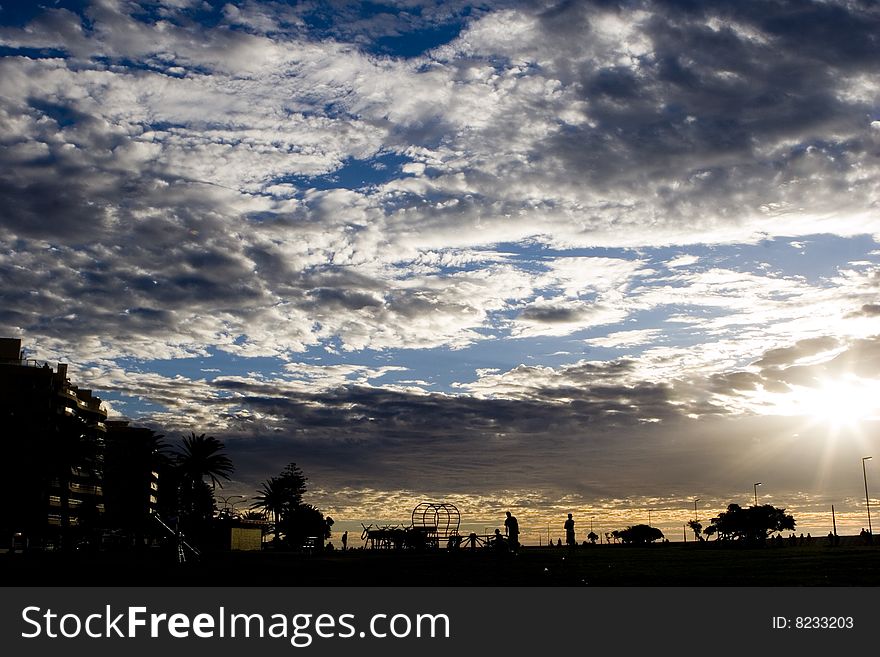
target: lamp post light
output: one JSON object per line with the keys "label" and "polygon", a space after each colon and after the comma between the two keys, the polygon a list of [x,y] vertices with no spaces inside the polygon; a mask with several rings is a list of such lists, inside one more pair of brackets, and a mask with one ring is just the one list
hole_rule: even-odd
{"label": "lamp post light", "polygon": [[754,485],[754,494],[755,504],[756,508],[758,506],[757,489],[758,486],[762,485],[762,482],[756,482]]}
{"label": "lamp post light", "polygon": [[230,515],[234,515],[235,511],[234,508],[237,504],[241,504],[247,501],[247,496],[241,495],[241,499],[239,501],[233,502],[230,505]]}
{"label": "lamp post light", "polygon": [[[231,495],[229,496],[218,496],[218,499],[222,500],[224,505],[222,510],[226,512],[230,516],[234,510],[235,504],[241,503],[248,498],[243,495]],[[240,502],[237,502],[230,504],[230,500],[234,498],[241,498]]]}
{"label": "lamp post light", "polygon": [[871,519],[870,512],[870,499],[868,493],[866,470],[865,462],[872,459],[872,456],[867,456],[862,458],[863,472],[866,500],[866,504],[868,524],[868,529],[869,535],[872,535]]}

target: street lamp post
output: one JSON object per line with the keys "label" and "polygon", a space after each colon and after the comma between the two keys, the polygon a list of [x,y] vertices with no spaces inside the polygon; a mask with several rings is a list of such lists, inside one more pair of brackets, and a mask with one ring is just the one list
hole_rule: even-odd
{"label": "street lamp post", "polygon": [[863,472],[865,490],[866,500],[866,504],[868,524],[868,529],[869,535],[872,535],[871,519],[870,512],[870,499],[868,493],[866,470],[865,462],[872,459],[872,456],[867,456],[862,458]]}
{"label": "street lamp post", "polygon": [[694,501],[694,521],[696,522],[698,521],[697,512],[697,502],[700,501],[700,498],[695,498]]}
{"label": "street lamp post", "polygon": [[756,482],[754,485],[754,494],[755,504],[756,508],[758,506],[757,491],[757,487],[763,484],[761,483],[763,482]]}
{"label": "street lamp post", "polygon": [[[227,512],[230,516],[234,510],[235,504],[241,503],[248,498],[243,495],[231,495],[229,496],[218,496],[218,499],[222,500],[224,505],[223,510]],[[241,498],[241,501],[230,504],[230,500],[234,498]]]}
{"label": "street lamp post", "polygon": [[237,504],[241,504],[247,501],[247,496],[240,495],[241,499],[240,500],[236,502],[232,502],[230,505],[230,515],[234,515],[235,511],[234,508]]}

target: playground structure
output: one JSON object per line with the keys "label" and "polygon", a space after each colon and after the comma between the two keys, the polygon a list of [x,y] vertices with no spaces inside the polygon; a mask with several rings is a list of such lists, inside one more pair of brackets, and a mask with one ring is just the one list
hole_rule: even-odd
{"label": "playground structure", "polygon": [[362,539],[367,549],[411,549],[415,550],[436,549],[442,547],[454,548],[461,546],[462,538],[459,533],[460,521],[460,512],[454,504],[444,503],[422,502],[413,509],[410,526],[399,525],[367,526],[363,525]]}

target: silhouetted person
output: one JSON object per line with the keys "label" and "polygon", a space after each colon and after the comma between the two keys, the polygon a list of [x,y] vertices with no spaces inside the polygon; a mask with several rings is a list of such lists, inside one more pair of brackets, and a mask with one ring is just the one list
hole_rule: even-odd
{"label": "silhouetted person", "polygon": [[575,536],[575,524],[571,513],[569,513],[567,519],[564,524],[564,528],[566,536],[566,545],[573,547],[576,545]]}
{"label": "silhouetted person", "polygon": [[346,530],[341,537],[342,547],[343,552],[347,549],[348,533]]}
{"label": "silhouetted person", "polygon": [[557,541],[556,546],[558,547],[562,547],[562,542],[561,538],[558,538]]}
{"label": "silhouetted person", "polygon": [[829,546],[834,546],[835,544],[835,537],[833,533],[830,530],[827,536]]}
{"label": "silhouetted person", "polygon": [[519,543],[519,529],[518,522],[515,516],[512,515],[510,511],[506,511],[505,528],[505,532],[509,540],[510,548],[514,553],[518,553]]}
{"label": "silhouetted person", "polygon": [[497,553],[506,553],[508,550],[508,546],[504,536],[503,536],[497,527],[494,534],[492,546]]}

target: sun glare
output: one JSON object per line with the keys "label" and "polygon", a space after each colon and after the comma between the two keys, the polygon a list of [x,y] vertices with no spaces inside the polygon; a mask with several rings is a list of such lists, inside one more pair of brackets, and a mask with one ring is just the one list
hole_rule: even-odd
{"label": "sun glare", "polygon": [[794,392],[799,413],[812,418],[817,421],[835,428],[855,427],[863,420],[875,418],[880,414],[880,387],[876,381],[851,377],[823,381],[818,387],[798,387]]}

